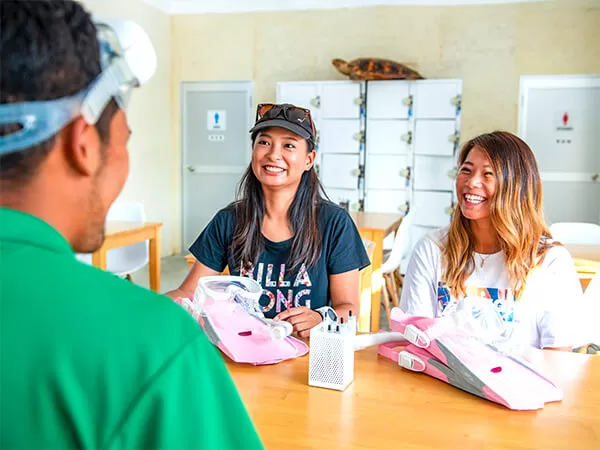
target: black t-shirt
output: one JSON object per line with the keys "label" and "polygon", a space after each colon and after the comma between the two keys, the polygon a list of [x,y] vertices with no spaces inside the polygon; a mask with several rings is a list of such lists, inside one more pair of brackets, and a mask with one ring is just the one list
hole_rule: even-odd
{"label": "black t-shirt", "polygon": [[314,309],[331,304],[328,276],[366,267],[370,264],[363,242],[353,221],[346,210],[328,201],[322,201],[319,213],[320,231],[322,238],[322,250],[320,258],[314,267],[307,268],[303,265],[286,274],[285,269],[291,247],[292,239],[280,242],[273,242],[265,238],[265,247],[253,271],[240,270],[235,264],[232,258],[231,246],[235,225],[235,211],[232,205],[220,210],[202,232],[189,249],[200,263],[220,273],[227,265],[231,274],[250,277],[260,283],[263,288],[263,295],[260,302],[266,317],[271,318],[289,307],[306,306],[306,301],[310,299],[310,307]]}

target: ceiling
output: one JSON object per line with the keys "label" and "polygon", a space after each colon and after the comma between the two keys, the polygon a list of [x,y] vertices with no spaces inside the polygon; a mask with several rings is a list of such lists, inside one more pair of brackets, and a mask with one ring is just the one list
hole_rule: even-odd
{"label": "ceiling", "polygon": [[237,13],[242,12],[323,9],[352,8],[368,6],[391,5],[449,5],[490,4],[536,2],[547,1],[549,0],[284,0],[160,0],[143,0],[147,3],[171,14]]}

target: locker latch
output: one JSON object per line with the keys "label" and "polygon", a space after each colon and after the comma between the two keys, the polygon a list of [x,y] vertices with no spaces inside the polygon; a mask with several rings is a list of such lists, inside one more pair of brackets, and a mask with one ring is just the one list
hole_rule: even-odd
{"label": "locker latch", "polygon": [[454,210],[454,206],[452,205],[447,207],[446,207],[444,211],[449,216],[451,216]]}
{"label": "locker latch", "polygon": [[364,131],[359,131],[361,132],[358,132],[353,135],[353,139],[357,140],[358,141],[362,144],[365,143],[365,135]]}
{"label": "locker latch", "polygon": [[366,98],[365,94],[360,94],[360,96],[355,98],[354,100],[354,104],[361,106],[364,106],[366,102]]}
{"label": "locker latch", "polygon": [[321,104],[321,100],[319,95],[316,96],[310,100],[310,104],[316,108],[320,108]]}
{"label": "locker latch", "polygon": [[412,109],[413,105],[413,97],[414,96],[410,95],[409,96],[403,99],[402,102],[404,105],[408,106],[409,109]]}
{"label": "locker latch", "polygon": [[408,180],[410,179],[411,174],[411,170],[410,165],[399,171],[399,173],[400,177],[405,178]]}
{"label": "locker latch", "polygon": [[320,143],[320,130],[316,130],[315,141],[315,145],[316,145]]}
{"label": "locker latch", "polygon": [[448,171],[448,173],[447,174],[450,179],[456,179],[457,175],[457,168],[455,167]]}
{"label": "locker latch", "polygon": [[397,209],[405,215],[407,214],[410,208],[410,205],[408,201],[407,201]]}
{"label": "locker latch", "polygon": [[364,211],[364,201],[365,200],[362,199],[358,200],[358,211]]}
{"label": "locker latch", "polygon": [[453,143],[455,144],[459,142],[460,138],[460,134],[457,130],[456,132],[449,136],[448,135],[448,140]]}
{"label": "locker latch", "polygon": [[461,95],[456,95],[456,96],[451,98],[450,103],[458,108],[462,108],[461,107],[462,100]]}
{"label": "locker latch", "polygon": [[360,178],[364,178],[365,176],[365,166],[361,164],[358,168],[358,177]]}
{"label": "locker latch", "polygon": [[411,143],[412,145],[412,132],[410,131],[409,131],[401,136],[401,140],[405,142],[410,145]]}
{"label": "locker latch", "polygon": [[592,181],[596,182],[600,181],[600,173],[599,173],[592,175],[591,180],[592,178]]}

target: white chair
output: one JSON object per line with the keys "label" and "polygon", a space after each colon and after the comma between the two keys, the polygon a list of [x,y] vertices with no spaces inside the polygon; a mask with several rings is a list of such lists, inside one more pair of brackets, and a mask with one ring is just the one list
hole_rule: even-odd
{"label": "white chair", "polygon": [[[130,274],[142,268],[148,264],[149,260],[149,253],[148,242],[146,241],[110,250],[107,253],[107,270],[113,274],[131,279]],[[131,222],[138,224],[143,224],[146,220],[144,210],[141,203],[133,202],[115,202],[108,211],[106,222],[117,221]],[[92,260],[91,254],[77,254],[77,259],[90,265]]]}
{"label": "white chair", "polygon": [[408,255],[411,249],[410,236],[410,230],[412,223],[413,214],[409,212],[404,216],[395,236],[391,251],[386,261],[382,264],[380,269],[385,283],[383,291],[384,299],[384,305],[389,322],[390,316],[390,297],[393,306],[399,307],[399,289],[403,284],[403,278],[400,269],[401,263]]}
{"label": "white chair", "polygon": [[550,228],[551,233],[554,239],[564,244],[600,244],[600,225],[591,223],[575,222],[558,222],[551,225]]}

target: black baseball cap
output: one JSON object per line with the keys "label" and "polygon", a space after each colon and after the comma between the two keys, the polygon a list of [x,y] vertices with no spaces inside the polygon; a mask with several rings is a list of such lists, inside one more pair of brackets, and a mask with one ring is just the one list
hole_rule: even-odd
{"label": "black baseball cap", "polygon": [[259,104],[257,108],[256,121],[255,125],[250,129],[250,133],[254,134],[261,130],[272,127],[279,127],[290,131],[307,140],[314,146],[315,142],[315,130],[311,115],[309,110],[290,104]]}

